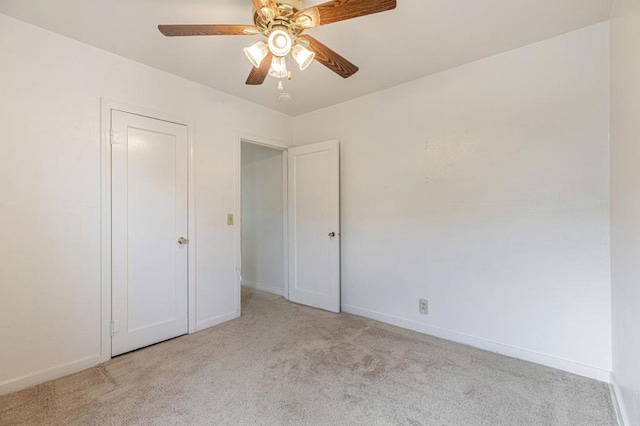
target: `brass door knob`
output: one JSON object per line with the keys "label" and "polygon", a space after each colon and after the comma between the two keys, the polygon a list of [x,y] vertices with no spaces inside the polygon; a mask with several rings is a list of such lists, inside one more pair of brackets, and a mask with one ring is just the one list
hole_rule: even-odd
{"label": "brass door knob", "polygon": [[188,243],[188,240],[184,237],[180,237],[178,238],[178,242],[180,245],[184,245]]}

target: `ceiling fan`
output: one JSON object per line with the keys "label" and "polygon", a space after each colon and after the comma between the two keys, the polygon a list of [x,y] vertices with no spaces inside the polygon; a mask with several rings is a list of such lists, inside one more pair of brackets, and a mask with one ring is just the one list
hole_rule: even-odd
{"label": "ceiling fan", "polygon": [[303,33],[306,29],[394,9],[396,5],[396,0],[334,0],[306,9],[301,0],[252,0],[255,11],[253,17],[254,25],[159,25],[158,29],[166,36],[248,35],[262,35],[268,38],[267,42],[261,40],[244,50],[253,67],[245,84],[252,85],[261,85],[268,75],[281,79],[286,78],[291,79],[291,73],[287,68],[287,59],[290,55],[297,63],[301,71],[306,69],[314,59],[344,78],[348,78],[358,71],[358,67],[314,38]]}

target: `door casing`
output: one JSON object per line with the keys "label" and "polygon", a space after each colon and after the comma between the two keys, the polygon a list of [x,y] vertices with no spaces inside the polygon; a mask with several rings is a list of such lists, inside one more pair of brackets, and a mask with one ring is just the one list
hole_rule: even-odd
{"label": "door casing", "polygon": [[112,263],[111,252],[112,245],[111,234],[111,139],[110,135],[111,125],[111,111],[115,110],[182,125],[186,126],[188,130],[187,140],[188,152],[188,238],[188,333],[196,332],[196,293],[195,289],[196,275],[196,233],[195,210],[195,163],[193,137],[193,120],[103,98],[101,102],[101,341],[100,357],[102,363],[111,359],[111,307],[112,303],[111,292],[112,283],[111,270]]}

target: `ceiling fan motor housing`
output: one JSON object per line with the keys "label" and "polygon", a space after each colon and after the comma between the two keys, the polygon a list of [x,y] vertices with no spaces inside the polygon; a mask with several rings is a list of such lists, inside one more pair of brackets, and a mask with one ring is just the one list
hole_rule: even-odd
{"label": "ceiling fan motor housing", "polygon": [[302,1],[300,0],[277,0],[274,2],[280,5],[282,5],[281,4],[290,6],[292,8],[296,11],[304,10],[305,8]]}
{"label": "ceiling fan motor housing", "polygon": [[[274,2],[278,7],[278,9],[292,10],[294,14],[295,13],[305,9],[304,5],[303,5],[302,1],[298,0],[275,0]],[[253,9],[254,22],[257,23],[258,21],[258,14],[254,7]]]}

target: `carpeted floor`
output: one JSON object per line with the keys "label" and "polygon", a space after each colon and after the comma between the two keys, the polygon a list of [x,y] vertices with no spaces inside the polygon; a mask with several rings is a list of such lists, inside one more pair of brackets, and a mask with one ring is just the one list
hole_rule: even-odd
{"label": "carpeted floor", "polygon": [[103,365],[17,393],[0,397],[0,425],[119,425],[123,424],[272,425],[580,425],[615,425],[614,416],[607,386],[599,382],[346,314],[337,315],[289,303],[277,296],[255,291],[243,291],[243,317],[223,325],[118,357]]}

